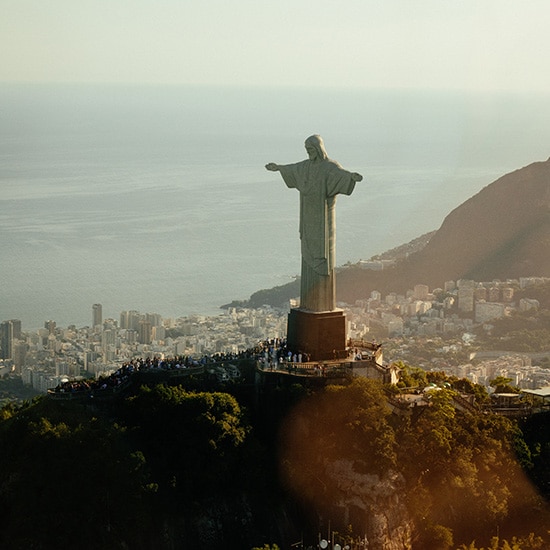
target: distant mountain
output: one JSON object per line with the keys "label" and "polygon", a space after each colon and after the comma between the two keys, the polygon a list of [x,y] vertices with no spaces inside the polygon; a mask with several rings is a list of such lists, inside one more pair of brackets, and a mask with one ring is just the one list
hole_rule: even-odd
{"label": "distant mountain", "polygon": [[550,159],[545,162],[536,162],[499,178],[451,212],[445,219],[440,229],[433,234],[425,247],[397,263],[395,267],[379,272],[363,270],[357,267],[340,272],[337,279],[339,300],[351,302],[360,297],[368,296],[371,290],[404,292],[418,283],[425,284],[432,288],[442,286],[445,281],[466,278],[481,281],[514,278],[522,276],[550,276]]}
{"label": "distant mountain", "polygon": [[[376,257],[380,259],[396,259],[396,266],[380,271],[363,269],[357,265],[340,269],[337,276],[337,300],[350,303],[368,296],[373,289],[386,293],[394,291],[402,293],[419,283],[428,285],[431,289],[441,287],[445,281],[468,278],[480,281],[503,280],[525,276],[550,276],[550,159],[545,162],[536,162],[503,176],[487,186],[451,212],[438,230],[421,237]],[[248,301],[230,304],[256,307],[264,304],[279,305],[288,304],[288,299],[299,295],[298,280],[286,285],[256,292]]]}

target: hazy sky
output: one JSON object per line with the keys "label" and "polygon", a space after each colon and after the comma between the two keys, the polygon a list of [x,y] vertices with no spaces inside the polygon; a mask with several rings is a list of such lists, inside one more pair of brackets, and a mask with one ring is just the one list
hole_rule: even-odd
{"label": "hazy sky", "polygon": [[0,0],[0,81],[99,82],[199,84],[339,86],[352,87],[444,88],[486,90],[550,91],[550,2],[545,0],[202,0]]}

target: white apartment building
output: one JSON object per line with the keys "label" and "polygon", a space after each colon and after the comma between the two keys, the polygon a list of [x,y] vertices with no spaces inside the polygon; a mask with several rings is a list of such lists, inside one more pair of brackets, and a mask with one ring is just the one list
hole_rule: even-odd
{"label": "white apartment building", "polygon": [[495,319],[499,319],[505,316],[506,308],[503,303],[485,302],[477,302],[475,306],[475,319],[476,323],[485,323]]}

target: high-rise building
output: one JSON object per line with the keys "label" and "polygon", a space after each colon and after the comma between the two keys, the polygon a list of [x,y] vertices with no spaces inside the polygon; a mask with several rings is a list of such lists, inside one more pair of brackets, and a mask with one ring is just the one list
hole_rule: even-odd
{"label": "high-rise building", "polygon": [[139,330],[139,324],[143,316],[137,311],[133,310],[129,311],[124,311],[120,313],[120,328],[123,329],[135,330]]}
{"label": "high-rise building", "polygon": [[152,327],[150,322],[144,320],[139,323],[139,342],[142,344],[151,344],[152,338]]}
{"label": "high-rise building", "polygon": [[48,330],[49,334],[54,334],[55,332],[56,326],[56,322],[53,320],[46,320],[44,324],[44,328]]}
{"label": "high-rise building", "polygon": [[430,288],[426,285],[422,284],[418,284],[414,286],[414,293],[413,297],[417,300],[424,300],[424,301],[428,299],[429,289]]}
{"label": "high-rise building", "polygon": [[513,300],[514,296],[514,289],[511,287],[505,287],[503,288],[502,289],[502,301],[505,302],[510,302]]}
{"label": "high-rise building", "polygon": [[13,327],[10,321],[5,321],[0,324],[0,359],[11,359],[13,351]]}
{"label": "high-rise building", "polygon": [[449,280],[451,281],[446,281],[444,284],[444,291],[447,292],[451,292],[456,289],[456,285],[455,281]]}
{"label": "high-rise building", "polygon": [[26,342],[20,340],[16,340],[13,346],[13,354],[12,358],[14,363],[15,371],[16,373],[21,374],[22,370],[25,365],[25,363],[28,346]]}
{"label": "high-rise building", "polygon": [[102,324],[102,305],[100,304],[93,304],[92,308],[92,312],[93,318],[92,326],[95,327]]}
{"label": "high-rise building", "polygon": [[119,324],[120,328],[123,329],[128,329],[129,327],[129,316],[130,312],[128,311],[123,311],[120,313]]}
{"label": "high-rise building", "polygon": [[476,286],[474,293],[474,297],[476,301],[487,301],[487,289],[483,286],[478,286],[477,288]]}
{"label": "high-rise building", "polygon": [[475,282],[471,280],[462,279],[457,282],[458,290],[458,309],[463,312],[473,312],[474,308],[474,300]]}
{"label": "high-rise building", "polygon": [[166,337],[166,330],[164,326],[153,326],[152,329],[152,339],[156,341],[160,341],[165,339]]}
{"label": "high-rise building", "polygon": [[16,319],[14,319],[5,321],[0,324],[0,359],[14,359],[15,344],[21,337],[21,321]]}
{"label": "high-rise building", "polygon": [[17,319],[10,320],[13,328],[13,338],[16,340],[20,340],[22,331],[21,328],[21,321]]}
{"label": "high-rise building", "polygon": [[145,316],[145,320],[150,323],[152,327],[158,327],[162,325],[162,318],[160,314],[154,313],[147,313]]}
{"label": "high-rise building", "polygon": [[500,300],[500,290],[497,286],[493,286],[488,289],[487,296],[487,301],[492,302],[499,302]]}
{"label": "high-rise building", "polygon": [[116,342],[116,331],[111,329],[108,329],[103,331],[101,337],[101,341],[102,349],[105,350],[109,347],[114,347]]}
{"label": "high-rise building", "polygon": [[497,319],[504,317],[505,313],[505,306],[500,303],[484,302],[480,302],[476,304],[475,313],[475,321],[478,323],[485,323],[492,320]]}

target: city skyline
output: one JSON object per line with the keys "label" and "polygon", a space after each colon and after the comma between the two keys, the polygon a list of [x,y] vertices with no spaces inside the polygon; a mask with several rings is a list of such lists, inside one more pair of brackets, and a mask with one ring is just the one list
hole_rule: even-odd
{"label": "city skyline", "polygon": [[[515,312],[537,312],[542,304],[535,300],[517,297],[515,291],[549,283],[550,279],[531,277],[513,281],[478,282],[470,280],[446,281],[439,289],[431,289],[425,284],[416,284],[403,296],[393,292],[383,296],[378,290],[354,304],[341,304],[348,320],[347,337],[350,342],[378,341],[381,326],[386,333],[383,352],[389,351],[389,362],[401,361],[431,370],[437,369],[486,385],[498,374],[514,378],[519,386],[532,389],[548,383],[546,365],[548,354],[543,352],[494,351],[473,346],[475,328],[488,330],[492,323]],[[243,352],[255,348],[260,341],[286,339],[286,311],[276,308],[231,308],[216,317],[200,315],[165,320],[160,314],[133,310],[121,311],[118,319],[111,318],[99,319],[103,306],[97,303],[90,306],[91,323],[86,326],[58,326],[54,320],[46,320],[39,330],[25,330],[17,319],[0,322],[0,347],[4,361],[0,361],[0,374],[12,373],[22,377],[24,384],[33,386],[35,390],[46,391],[67,377],[78,377],[81,368],[96,377],[110,373],[123,362],[138,357],[199,357]],[[416,357],[414,341],[424,341],[433,354],[428,362],[421,351]],[[476,358],[472,365],[472,349]],[[426,349],[419,342],[420,350]]]}

